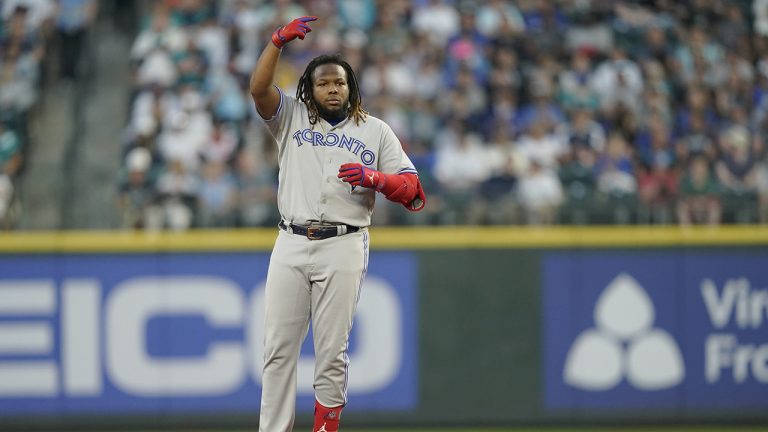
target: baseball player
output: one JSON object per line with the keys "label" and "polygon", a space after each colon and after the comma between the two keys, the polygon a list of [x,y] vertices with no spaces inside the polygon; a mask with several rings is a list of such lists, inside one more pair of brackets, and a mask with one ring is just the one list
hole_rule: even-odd
{"label": "baseball player", "polygon": [[265,351],[259,431],[264,432],[289,432],[294,424],[297,362],[311,320],[314,338],[315,364],[314,380],[315,400],[314,432],[338,431],[341,412],[347,402],[348,362],[347,349],[354,315],[367,265],[369,242],[368,228],[377,192],[413,211],[422,210],[426,199],[414,167],[391,128],[362,109],[359,87],[353,69],[338,56],[323,55],[311,60],[301,78],[295,99],[272,84],[282,47],[296,38],[303,39],[310,30],[309,23],[318,18],[305,16],[294,20],[275,31],[260,57],[251,76],[250,91],[257,109],[278,145],[279,173],[278,205],[281,216],[280,229],[270,260],[265,293]]}

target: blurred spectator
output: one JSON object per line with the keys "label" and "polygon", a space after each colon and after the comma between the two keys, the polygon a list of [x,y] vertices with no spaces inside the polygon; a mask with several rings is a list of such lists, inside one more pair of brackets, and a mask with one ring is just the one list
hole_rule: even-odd
{"label": "blurred spectator", "polygon": [[5,111],[4,115],[11,115],[22,118],[26,115],[38,98],[37,82],[39,75],[39,59],[34,52],[24,53],[20,44],[11,44],[0,59],[0,110]]}
{"label": "blurred spectator", "polygon": [[599,97],[601,110],[605,112],[610,112],[620,106],[636,113],[640,110],[640,105],[643,82],[641,71],[637,64],[629,58],[624,50],[616,48],[612,53],[610,58],[599,65],[593,74],[591,85]]}
{"label": "blurred spectator", "polygon": [[410,95],[414,89],[414,82],[410,79],[411,74],[406,65],[394,59],[390,55],[379,52],[375,52],[371,57],[372,61],[370,65],[363,70],[361,81],[361,91],[368,96],[374,96],[384,94],[402,97]]}
{"label": "blurred spectator", "polygon": [[216,72],[228,67],[231,52],[230,45],[230,36],[228,31],[217,23],[210,11],[208,12],[203,20],[194,32],[194,46],[200,53],[200,58],[205,62],[205,66],[211,71]]}
{"label": "blurred spectator", "polygon": [[480,194],[482,198],[479,204],[482,208],[482,218],[481,222],[493,224],[511,224],[520,222],[520,210],[517,202],[516,189],[519,175],[527,168],[527,160],[520,155],[516,148],[508,127],[502,123],[497,123],[493,129],[491,141],[486,151],[487,164],[490,168],[490,175],[480,186]]}
{"label": "blurred spectator", "polygon": [[516,120],[519,116],[517,95],[513,89],[503,88],[493,92],[490,96],[490,106],[486,114],[485,124],[487,129],[492,129],[502,127],[506,129],[508,134],[512,136],[516,135]]}
{"label": "blurred spectator", "polygon": [[539,1],[526,2],[520,4],[525,23],[526,35],[526,50],[529,54],[540,53],[547,53],[558,57],[562,54],[564,37],[569,25],[568,20],[563,11],[557,6],[553,0],[537,0]]}
{"label": "blurred spectator", "polygon": [[569,5],[571,8],[569,15],[571,19],[571,25],[566,31],[564,36],[566,48],[571,52],[586,52],[603,55],[609,53],[615,45],[615,38],[610,25],[610,21],[606,19],[606,10],[596,2],[587,8],[577,3]]}
{"label": "blurred spectator", "polygon": [[17,133],[7,127],[0,121],[0,175],[4,175],[9,179],[14,179],[19,172],[22,164],[21,145],[21,141]]}
{"label": "blurred spectator", "polygon": [[12,15],[22,10],[24,11],[24,20],[26,28],[30,31],[42,31],[45,37],[50,32],[53,21],[56,15],[56,1],[52,0],[5,0],[2,5],[2,16],[5,21]]}
{"label": "blurred spectator", "polygon": [[21,167],[21,158],[20,139],[14,131],[6,128],[2,122],[0,122],[0,229],[6,228],[10,226],[9,213],[14,197],[14,181]]}
{"label": "blurred spectator", "polygon": [[167,125],[158,138],[159,149],[164,159],[169,160],[175,160],[184,164],[186,169],[194,172],[198,169],[200,152],[206,144],[211,136],[213,128],[212,116],[204,107],[202,97],[198,91],[188,88],[179,93],[179,105],[166,115]]}
{"label": "blurred spectator", "polygon": [[493,55],[489,80],[489,88],[495,93],[499,91],[509,91],[517,93],[522,85],[522,77],[519,69],[518,56],[514,50],[502,48],[498,48],[493,51]]}
{"label": "blurred spectator", "polygon": [[687,89],[685,101],[678,107],[676,119],[676,131],[678,135],[689,134],[693,117],[701,117],[701,121],[708,127],[715,128],[720,126],[720,120],[716,112],[713,107],[709,94],[705,89],[699,86],[692,86]]}
{"label": "blurred spectator", "polygon": [[758,203],[758,221],[761,223],[768,223],[768,161],[766,158],[762,158],[761,162],[757,170],[757,181]]}
{"label": "blurred spectator", "polygon": [[724,210],[739,222],[747,222],[752,219],[755,210],[758,182],[758,171],[751,139],[747,130],[743,127],[733,126],[721,136],[721,147],[722,155],[715,166],[715,171],[719,181],[722,186]]}
{"label": "blurred spectator", "polygon": [[11,223],[9,215],[12,202],[14,195],[14,188],[13,184],[8,177],[4,175],[0,175],[0,230],[4,229],[8,229],[11,227]]}
{"label": "blurred spectator", "polygon": [[170,12],[163,2],[156,2],[152,14],[149,18],[149,24],[139,34],[134,43],[131,51],[131,55],[134,60],[140,61],[147,58],[149,54],[158,49],[163,49],[167,52],[172,52],[180,50],[187,44],[187,36],[184,31],[171,21]]}
{"label": "blurred spectator", "polygon": [[154,187],[151,170],[152,158],[150,151],[144,148],[138,147],[129,152],[126,157],[124,170],[119,181],[118,205],[122,220],[121,224],[123,228],[133,229],[152,228],[158,229],[159,222],[155,220],[158,210],[155,206],[157,198]]}
{"label": "blurred spectator", "polygon": [[648,60],[641,64],[645,79],[643,98],[643,106],[640,113],[644,121],[653,116],[659,116],[668,124],[672,123],[674,117],[671,102],[672,96],[672,86],[661,63],[654,60]]}
{"label": "blurred spectator", "polygon": [[644,60],[653,60],[663,65],[667,65],[671,64],[673,53],[672,47],[674,46],[669,39],[665,30],[662,26],[654,25],[647,29],[644,36],[644,43],[638,48],[638,58]]}
{"label": "blurred spectator", "polygon": [[460,16],[457,9],[444,0],[428,0],[426,5],[418,8],[414,11],[413,18],[413,27],[416,32],[427,35],[435,46],[445,46],[450,38],[458,34],[460,27]]}
{"label": "blurred spectator", "polygon": [[597,180],[598,188],[602,193],[621,195],[632,194],[636,192],[636,182],[633,173],[633,166],[628,146],[624,137],[617,133],[612,133],[608,140],[606,151],[602,156],[598,158],[595,169]]}
{"label": "blurred spectator", "polygon": [[481,120],[486,112],[487,102],[487,95],[482,86],[476,77],[468,67],[461,67],[457,73],[455,83],[449,94],[451,98],[450,112],[445,114],[455,116],[463,120],[468,128],[476,132],[480,132],[483,125]]}
{"label": "blurred spectator", "polygon": [[520,160],[515,158],[514,153],[502,153],[497,161],[499,165],[480,186],[480,195],[482,199],[477,203],[480,207],[479,212],[482,216],[478,222],[496,225],[507,225],[519,222],[519,210],[515,193],[518,180],[518,175]]}
{"label": "blurred spectator", "polygon": [[339,15],[342,25],[348,28],[356,28],[365,31],[369,30],[375,22],[377,14],[377,9],[375,0],[337,0]]}
{"label": "blurred spectator", "polygon": [[236,173],[239,202],[239,224],[246,226],[262,226],[274,224],[275,218],[279,217],[276,208],[277,191],[276,170],[262,154],[261,158],[253,148],[249,147],[239,154],[236,163]]}
{"label": "blurred spectator", "polygon": [[481,3],[477,12],[476,21],[477,30],[485,36],[490,37],[497,35],[502,27],[506,25],[515,33],[522,33],[525,29],[525,22],[523,17],[518,8],[513,3],[502,0],[489,0]]}
{"label": "blurred spectator", "polygon": [[536,160],[538,164],[548,169],[553,169],[557,167],[559,163],[559,159],[566,153],[567,149],[559,139],[552,133],[549,130],[547,121],[543,119],[536,119],[531,125],[528,134],[521,137],[517,143],[517,151],[529,164]]}
{"label": "blurred spectator", "polygon": [[690,123],[687,133],[680,138],[676,146],[677,157],[681,160],[689,160],[698,156],[704,156],[712,163],[717,157],[717,149],[709,128],[702,115],[695,115],[690,118]]}
{"label": "blurred spectator", "polygon": [[210,98],[211,110],[214,117],[223,121],[232,122],[238,124],[246,120],[248,113],[248,109],[247,100],[236,76],[227,69],[219,69],[208,74],[204,87],[205,94]]}
{"label": "blurred spectator", "polygon": [[[676,163],[676,154],[671,142],[671,134],[663,120],[660,116],[655,116],[648,122],[647,129],[637,140],[637,157],[640,163],[653,168],[657,167],[663,169],[668,169],[673,167]],[[693,151],[704,151],[697,148]]]}
{"label": "blurred spectator", "polygon": [[280,25],[282,25],[297,17],[308,15],[307,10],[302,6],[291,0],[275,0],[261,2],[256,11],[262,22],[264,27],[268,29],[270,34]]}
{"label": "blurred spectator", "polygon": [[87,32],[97,13],[98,7],[98,2],[93,0],[59,0],[58,5],[59,9],[56,24],[57,33],[59,42],[59,59],[60,77],[73,80],[77,75],[77,68],[84,51],[84,44]]}
{"label": "blurred spectator", "polygon": [[378,12],[377,19],[377,25],[371,30],[369,41],[369,46],[374,59],[378,56],[395,56],[401,53],[405,50],[409,43],[410,38],[407,27],[403,26],[397,13],[397,10],[390,7],[386,7]]}
{"label": "blurred spectator", "polygon": [[593,119],[592,113],[588,110],[581,109],[573,112],[569,123],[563,123],[557,127],[556,133],[561,143],[562,150],[580,147],[585,147],[590,149],[597,153],[603,152],[605,148],[606,137],[604,129],[598,122]]}
{"label": "blurred spectator", "polygon": [[726,56],[725,62],[717,66],[713,73],[717,75],[714,80],[716,84],[715,96],[718,111],[720,112],[722,117],[732,118],[735,110],[741,110],[751,106],[753,95],[753,91],[754,72],[749,62],[742,58],[737,54],[733,52],[729,52]]}
{"label": "blurred spectator", "polygon": [[637,190],[637,180],[629,147],[625,139],[620,133],[614,132],[609,136],[605,153],[598,158],[595,167],[595,172],[597,183],[597,190],[601,193],[604,200],[604,204],[609,211],[609,221],[613,223],[620,223],[625,224],[630,223],[635,206],[635,201]]}
{"label": "blurred spectator", "polygon": [[201,90],[204,81],[209,68],[209,59],[206,52],[192,39],[188,39],[187,46],[183,49],[171,54],[171,58],[173,62],[178,75],[175,80],[174,84],[178,86],[184,86],[189,87],[195,90]]}
{"label": "blurred spectator", "polygon": [[718,40],[728,49],[735,49],[740,45],[748,43],[749,31],[749,26],[745,19],[744,12],[741,5],[737,3],[724,2],[724,17],[717,27],[717,32]]}
{"label": "blurred spectator", "polygon": [[473,208],[481,183],[488,179],[491,173],[487,161],[486,152],[478,136],[460,131],[456,145],[444,145],[437,151],[435,164],[434,173],[447,207],[444,211],[443,218],[443,223],[456,224],[466,221],[470,214],[477,216],[477,207]]}
{"label": "blurred spectator", "polygon": [[706,159],[700,155],[693,158],[681,179],[679,188],[680,196],[677,206],[677,214],[680,224],[684,226],[696,223],[704,223],[714,225],[721,223],[722,209],[720,198],[720,186],[713,174]]}
{"label": "blurred spectator", "polygon": [[591,61],[586,52],[580,51],[573,55],[570,69],[564,70],[559,77],[559,100],[565,110],[582,109],[594,110],[598,108],[600,103],[599,94],[591,87],[592,75]]}
{"label": "blurred spectator", "polygon": [[0,34],[0,43],[4,51],[14,46],[19,47],[22,54],[28,54],[36,50],[35,57],[39,59],[42,55],[43,46],[41,32],[37,31],[34,27],[30,28],[27,24],[27,18],[30,12],[27,6],[18,5],[4,21],[3,30]]}
{"label": "blurred spectator", "polygon": [[213,124],[213,129],[210,137],[200,150],[200,155],[204,161],[227,164],[234,159],[236,150],[238,145],[238,139],[236,133],[229,126],[219,119],[216,119]]}
{"label": "blurred spectator", "polygon": [[164,172],[159,176],[157,188],[159,195],[160,210],[157,222],[152,224],[175,231],[185,230],[191,228],[194,221],[199,184],[198,180],[188,169],[183,161],[179,159],[170,159]]}
{"label": "blurred spectator", "polygon": [[[429,56],[422,60],[416,71],[416,75],[420,77],[418,85],[413,86],[413,90],[414,94],[419,100],[432,102],[443,92],[445,85],[443,79],[442,71],[440,65],[435,57]],[[434,106],[432,103],[428,106]]]}
{"label": "blurred spectator", "polygon": [[535,157],[529,161],[528,169],[519,181],[518,192],[520,203],[525,212],[525,222],[531,225],[549,225],[555,223],[559,206],[564,202],[564,196],[562,186],[555,172]]}
{"label": "blurred spectator", "polygon": [[236,220],[237,200],[237,185],[233,176],[229,173],[226,165],[221,161],[209,161],[202,167],[203,175],[199,186],[198,199],[198,205],[199,225],[203,227],[222,227],[233,226]]}
{"label": "blurred spectator", "polygon": [[723,155],[717,164],[716,169],[719,180],[727,190],[736,191],[750,191],[754,189],[755,185],[755,161],[748,131],[743,128],[736,126],[727,131],[721,138],[721,147]]}
{"label": "blurred spectator", "polygon": [[177,82],[178,75],[178,71],[169,52],[165,49],[161,47],[157,47],[148,52],[145,57],[141,61],[136,73],[136,82],[141,86],[146,86],[157,85],[166,88],[170,87]]}
{"label": "blurred spectator", "polygon": [[656,164],[650,166],[642,163],[638,167],[637,180],[638,184],[639,212],[638,220],[642,223],[648,223],[653,222],[663,224],[669,224],[673,219],[673,207],[677,194],[679,180],[676,171],[673,167]]}
{"label": "blurred spectator", "polygon": [[717,42],[711,41],[704,28],[693,27],[688,34],[686,43],[679,45],[676,51],[675,56],[681,67],[681,72],[685,81],[689,83],[703,84],[712,87],[717,84],[712,74],[713,70],[718,64],[724,60],[724,52],[721,46]]}
{"label": "blurred spectator", "polygon": [[561,168],[558,174],[563,187],[565,198],[563,211],[564,221],[577,224],[585,224],[589,223],[596,206],[595,196],[596,190],[595,168],[597,151],[590,146],[575,144],[570,149],[568,160]]}
{"label": "blurred spectator", "polygon": [[768,36],[768,0],[753,0],[752,5],[752,10],[754,17],[754,30],[760,35],[764,36]]}
{"label": "blurred spectator", "polygon": [[[461,10],[459,32],[448,40],[446,70],[450,77],[469,73],[473,74],[473,79],[478,83],[484,85],[488,78],[490,64],[489,63],[490,41],[478,29],[475,22],[475,16],[473,7],[468,7]],[[449,85],[453,82],[450,78]]]}

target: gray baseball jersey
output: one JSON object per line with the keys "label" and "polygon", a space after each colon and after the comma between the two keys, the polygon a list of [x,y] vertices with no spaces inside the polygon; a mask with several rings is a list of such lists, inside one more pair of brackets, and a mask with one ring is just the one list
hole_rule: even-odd
{"label": "gray baseball jersey", "polygon": [[298,224],[306,224],[310,221],[341,223],[361,227],[369,226],[376,193],[371,189],[359,187],[354,189],[337,178],[339,167],[345,163],[360,163],[387,174],[417,173],[395,134],[388,125],[379,119],[370,115],[358,125],[351,119],[347,119],[334,126],[322,119],[311,125],[306,105],[280,91],[281,101],[275,116],[265,122],[279,147],[279,177],[278,206],[284,220]]}
{"label": "gray baseball jersey", "polygon": [[[278,200],[280,213],[288,228],[280,231],[270,259],[265,296],[265,354],[262,381],[262,398],[259,424],[261,432],[288,432],[292,430],[295,415],[296,367],[302,343],[312,322],[315,357],[314,389],[317,401],[325,407],[344,406],[347,401],[348,357],[347,352],[354,315],[368,263],[368,230],[376,192],[364,187],[353,188],[336,176],[343,163],[360,163],[385,173],[417,173],[390,127],[372,115],[358,125],[350,118],[333,126],[320,117],[315,125],[310,125],[307,105],[280,91],[280,102],[275,116],[265,121],[279,148],[279,177]],[[313,240],[293,233],[289,224],[305,225],[313,222],[345,224],[361,228],[357,231],[321,240]]]}

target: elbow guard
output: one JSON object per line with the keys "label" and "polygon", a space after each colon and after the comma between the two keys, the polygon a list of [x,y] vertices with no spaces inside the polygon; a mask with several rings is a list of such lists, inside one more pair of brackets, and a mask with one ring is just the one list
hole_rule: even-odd
{"label": "elbow guard", "polygon": [[409,211],[419,211],[423,209],[426,203],[426,197],[421,184],[417,176],[410,173],[404,173],[402,174],[388,174],[383,176],[384,183],[381,187],[377,188],[388,200],[399,203],[406,207]]}

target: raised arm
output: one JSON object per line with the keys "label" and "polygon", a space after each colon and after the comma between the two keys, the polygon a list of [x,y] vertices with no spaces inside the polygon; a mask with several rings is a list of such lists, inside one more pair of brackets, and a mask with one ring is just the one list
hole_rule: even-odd
{"label": "raised arm", "polygon": [[270,119],[275,115],[279,106],[280,94],[273,84],[275,72],[281,51],[284,45],[298,37],[303,40],[306,34],[311,31],[308,22],[315,21],[318,17],[306,16],[294,20],[277,30],[273,33],[271,42],[267,44],[259,58],[250,78],[250,92],[258,112],[263,119]]}

